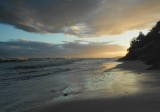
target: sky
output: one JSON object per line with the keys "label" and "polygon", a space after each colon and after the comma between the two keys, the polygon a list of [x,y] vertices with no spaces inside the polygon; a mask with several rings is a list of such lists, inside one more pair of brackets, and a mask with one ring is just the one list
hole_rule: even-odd
{"label": "sky", "polygon": [[20,57],[29,58],[27,57],[40,58],[64,57],[71,58],[106,58],[124,56],[127,52],[127,48],[129,47],[131,39],[138,36],[139,32],[141,31],[146,35],[152,27],[160,20],[160,11],[159,3],[160,5],[160,0],[0,0],[0,57],[7,58],[16,57]]}

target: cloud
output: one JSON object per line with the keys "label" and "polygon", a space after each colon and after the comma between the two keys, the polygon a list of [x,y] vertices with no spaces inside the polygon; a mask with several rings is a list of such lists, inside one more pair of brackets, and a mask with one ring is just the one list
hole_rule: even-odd
{"label": "cloud", "polygon": [[0,42],[0,57],[6,58],[17,57],[32,57],[39,58],[58,57],[89,57],[93,58],[98,57],[113,57],[125,55],[126,48],[122,46],[118,45],[113,45],[110,43],[81,43],[85,41],[67,42],[63,44],[52,44],[48,43],[31,41],[23,40],[15,40],[17,41],[4,42]]}
{"label": "cloud", "polygon": [[122,33],[129,30],[140,29],[148,28],[150,24],[157,21],[160,17],[160,12],[159,14],[160,6],[159,8],[160,0],[0,0],[0,22],[5,24],[9,24],[15,26],[16,28],[24,30],[29,32],[44,33],[64,33],[74,35],[81,37],[86,37],[104,35],[113,35]]}
{"label": "cloud", "polygon": [[[67,33],[64,29],[66,29],[70,30],[71,27],[83,22],[84,18],[85,17],[99,5],[99,0],[87,0],[83,1],[79,0],[33,0],[24,0],[18,1],[14,0],[14,1],[7,0],[3,1],[1,0],[0,3],[0,22],[5,23],[13,25],[17,28],[30,32],[50,33],[58,33],[62,32]],[[75,30],[71,31],[74,32],[74,31]]]}
{"label": "cloud", "polygon": [[93,21],[90,23],[95,31],[96,34],[99,35],[108,34],[115,35],[120,34],[127,31],[134,30],[138,30],[147,29],[151,27],[153,27],[149,25],[156,22],[160,19],[160,12],[159,14],[160,6],[159,8],[160,1],[158,0],[117,0],[109,0],[108,3],[104,4],[102,7],[101,13],[97,14]]}

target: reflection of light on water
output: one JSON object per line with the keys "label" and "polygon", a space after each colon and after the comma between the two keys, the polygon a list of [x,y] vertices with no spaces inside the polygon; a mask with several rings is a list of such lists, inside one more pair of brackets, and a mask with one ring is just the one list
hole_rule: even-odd
{"label": "reflection of light on water", "polygon": [[118,96],[129,95],[134,94],[140,92],[140,90],[142,90],[141,84],[140,84],[139,80],[145,78],[145,76],[136,74],[135,73],[130,71],[120,70],[117,69],[105,71],[107,69],[109,69],[114,67],[117,65],[117,61],[116,63],[108,64],[103,64],[107,67],[106,68],[98,69],[100,70],[82,71],[81,73],[73,74],[69,79],[67,91],[72,94],[72,93],[85,94],[85,93],[89,95],[90,96],[95,95],[104,96],[102,97]]}
{"label": "reflection of light on water", "polygon": [[121,62],[113,62],[111,63],[104,63],[103,65],[106,69],[110,69],[115,67],[119,64],[121,64]]}
{"label": "reflection of light on water", "polygon": [[137,80],[138,80],[136,75],[129,73],[131,74],[125,74],[117,72],[118,73],[114,72],[107,72],[109,73],[105,73],[98,75],[99,74],[95,75],[92,75],[92,77],[88,77],[84,80],[86,80],[84,85],[87,90],[93,91],[97,92],[100,91],[107,94],[107,96],[117,96],[122,95],[127,93],[128,94],[132,94],[137,92],[141,89],[140,88],[139,84]]}

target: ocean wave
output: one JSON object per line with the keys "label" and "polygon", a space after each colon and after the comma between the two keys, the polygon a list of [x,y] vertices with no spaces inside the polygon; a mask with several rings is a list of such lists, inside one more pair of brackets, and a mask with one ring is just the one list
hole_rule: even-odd
{"label": "ocean wave", "polygon": [[[31,72],[31,71],[27,73],[23,74],[22,72],[22,75],[20,74],[16,76],[10,77],[6,77],[0,78],[0,79],[4,81],[5,80],[13,80],[17,81],[22,80],[29,80],[35,78],[47,76],[57,74],[64,72],[66,72],[70,70],[70,69],[67,68],[63,69],[58,68],[54,70],[54,71],[46,73],[40,74],[41,73],[37,71]],[[35,72],[36,72],[36,74],[32,74]]]}
{"label": "ocean wave", "polygon": [[74,63],[75,61],[79,61],[78,60],[70,59],[65,59],[61,60],[49,60],[46,62],[42,62],[39,64],[35,64],[31,65],[33,64],[27,65],[19,65],[14,67],[14,69],[33,69],[42,68],[51,67],[58,66],[62,66]]}

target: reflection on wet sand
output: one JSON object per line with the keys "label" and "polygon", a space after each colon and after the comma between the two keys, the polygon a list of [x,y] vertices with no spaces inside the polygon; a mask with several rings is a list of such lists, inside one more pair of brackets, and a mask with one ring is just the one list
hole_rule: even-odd
{"label": "reflection on wet sand", "polygon": [[117,65],[119,65],[123,63],[115,62],[113,63],[111,63],[103,64],[101,69],[97,69],[95,70],[82,72],[78,73],[75,75],[71,75],[71,76],[67,78],[68,82],[68,88],[65,89],[64,92],[65,93],[71,94],[78,93],[78,97],[79,96],[86,98],[90,98],[95,97],[99,98],[108,97],[113,97],[126,96],[135,94],[139,93],[143,91],[143,87],[140,81],[145,80],[148,78],[147,76],[142,74],[138,74],[131,70],[122,70],[119,68],[117,68]]}
{"label": "reflection on wet sand", "polygon": [[85,81],[84,86],[87,90],[92,91],[94,92],[92,93],[102,93],[97,95],[103,96],[104,97],[115,97],[132,94],[140,92],[142,89],[141,83],[139,81],[140,78],[143,79],[146,77],[144,76],[135,75],[133,72],[128,71],[126,72],[118,70],[114,69],[116,70],[109,71],[111,72],[106,72],[96,73],[90,77],[85,77]]}
{"label": "reflection on wet sand", "polygon": [[[96,112],[149,112],[159,112],[160,108],[160,94],[159,96],[160,90],[160,80],[159,71],[152,71],[150,72],[145,70],[145,66],[141,65],[142,63],[133,62],[131,63],[121,63],[116,66],[114,66],[111,70],[107,71],[104,67],[101,69],[93,71],[83,73],[78,75],[78,77],[74,78],[72,76],[67,78],[73,85],[69,87],[74,91],[73,87],[74,88],[78,88],[79,87],[81,91],[78,94],[78,99],[75,94],[71,97],[67,96],[69,98],[66,100],[56,104],[51,103],[41,108],[37,108],[30,112],[37,112],[35,111],[42,112]],[[73,82],[76,78],[75,84],[73,84]],[[156,87],[155,85],[151,84],[156,84]],[[130,65],[132,64],[133,66]]]}

